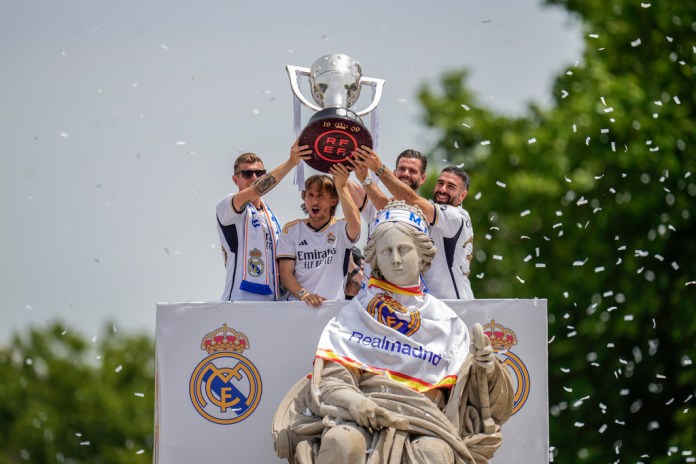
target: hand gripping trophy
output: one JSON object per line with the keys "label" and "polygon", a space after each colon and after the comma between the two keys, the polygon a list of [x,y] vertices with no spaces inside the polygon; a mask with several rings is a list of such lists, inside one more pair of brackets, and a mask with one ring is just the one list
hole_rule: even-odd
{"label": "hand gripping trophy", "polygon": [[276,455],[295,463],[477,463],[487,463],[502,443],[501,425],[511,416],[514,390],[508,370],[497,358],[480,324],[474,324],[471,337],[465,323],[444,302],[420,291],[419,274],[428,269],[436,251],[427,234],[427,223],[420,210],[401,201],[391,201],[376,217],[364,252],[373,269],[370,283],[327,324],[322,333],[315,356],[312,376],[301,380],[286,394],[275,414],[272,426]]}
{"label": "hand gripping trophy", "polygon": [[[363,77],[360,64],[354,59],[344,54],[331,54],[318,58],[310,69],[286,65],[294,98],[295,131],[299,132],[301,115],[300,103],[315,112],[299,135],[299,145],[309,145],[313,152],[313,157],[306,163],[315,169],[327,173],[333,164],[345,162],[355,149],[363,145],[373,147],[374,143],[373,136],[363,123],[361,117],[372,112],[372,132],[376,136],[377,124],[376,109],[381,97],[384,80],[372,78]],[[350,109],[358,100],[362,86],[370,86],[373,90],[372,101],[364,110],[356,111]],[[309,101],[300,90],[300,79],[304,76],[308,78],[312,96],[316,104]]]}

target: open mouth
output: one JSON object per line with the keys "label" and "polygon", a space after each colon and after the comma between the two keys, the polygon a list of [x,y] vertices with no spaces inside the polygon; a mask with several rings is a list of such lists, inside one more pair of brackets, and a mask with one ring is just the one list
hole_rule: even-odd
{"label": "open mouth", "polygon": [[435,200],[438,202],[445,203],[449,203],[450,198],[448,195],[440,194],[436,194],[435,196]]}
{"label": "open mouth", "polygon": [[320,209],[316,207],[312,207],[310,211],[311,211],[313,215],[318,215],[320,213]]}

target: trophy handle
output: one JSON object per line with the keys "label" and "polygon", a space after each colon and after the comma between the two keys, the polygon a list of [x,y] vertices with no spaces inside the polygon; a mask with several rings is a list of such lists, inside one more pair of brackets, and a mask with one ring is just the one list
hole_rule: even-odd
{"label": "trophy handle", "polygon": [[299,89],[299,80],[300,76],[305,76],[309,78],[310,68],[293,66],[291,65],[286,65],[286,69],[288,74],[292,91],[298,100],[307,107],[317,112],[324,109],[315,104],[310,102]]}
{"label": "trophy handle", "polygon": [[360,111],[356,111],[357,115],[362,117],[373,111],[378,105],[381,99],[382,91],[385,81],[384,79],[371,78],[367,77],[362,77],[360,81],[360,86],[366,85],[372,87],[373,93],[373,98],[371,104],[364,109]]}
{"label": "trophy handle", "polygon": [[[308,100],[301,91],[299,87],[299,80],[301,76],[309,77],[310,72],[310,68],[286,65],[286,70],[288,74],[292,91],[298,100],[305,106],[317,112],[324,109]],[[374,110],[378,105],[381,99],[383,86],[386,80],[366,77],[361,77],[360,82],[360,86],[370,86],[373,91],[373,98],[371,103],[364,110],[354,112],[359,116],[365,116]]]}

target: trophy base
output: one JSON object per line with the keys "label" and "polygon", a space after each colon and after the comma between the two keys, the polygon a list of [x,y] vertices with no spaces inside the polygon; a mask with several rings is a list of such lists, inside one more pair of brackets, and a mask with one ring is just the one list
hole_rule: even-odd
{"label": "trophy base", "polygon": [[344,108],[326,108],[313,115],[299,137],[299,145],[309,145],[313,152],[311,159],[306,161],[309,166],[321,172],[328,173],[331,166],[338,163],[345,164],[355,149],[363,145],[373,148],[373,138],[362,122],[361,118],[352,111]]}

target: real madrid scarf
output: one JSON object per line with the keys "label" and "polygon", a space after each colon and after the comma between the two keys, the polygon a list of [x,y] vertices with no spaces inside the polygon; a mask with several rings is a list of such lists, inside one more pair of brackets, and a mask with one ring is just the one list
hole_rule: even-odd
{"label": "real madrid scarf", "polygon": [[[278,297],[278,274],[275,269],[276,247],[280,231],[280,226],[275,216],[267,205],[262,200],[262,208],[256,209],[253,204],[249,203],[246,208],[244,252],[243,258],[246,262],[244,266],[243,277],[239,288],[244,291],[264,295],[274,294],[276,301]],[[263,214],[269,229],[268,233],[264,230],[259,215]]]}
{"label": "real madrid scarf", "polygon": [[437,388],[453,386],[456,382],[457,374],[469,351],[469,335],[465,324],[447,305],[430,295],[413,295],[414,289],[398,291],[391,285],[390,291],[385,289],[381,281],[371,278],[371,285],[348,304],[325,327],[318,345],[316,357],[386,376],[415,390],[423,392]]}

